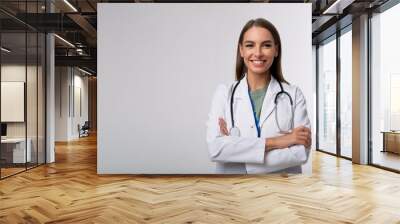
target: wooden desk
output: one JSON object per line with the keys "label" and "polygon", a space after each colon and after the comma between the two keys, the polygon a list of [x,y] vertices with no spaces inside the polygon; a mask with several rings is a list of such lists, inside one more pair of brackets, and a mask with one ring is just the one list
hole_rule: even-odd
{"label": "wooden desk", "polygon": [[383,133],[383,151],[381,152],[390,152],[398,154],[400,154],[400,131],[394,131],[396,132],[390,131],[384,131],[380,133]]}

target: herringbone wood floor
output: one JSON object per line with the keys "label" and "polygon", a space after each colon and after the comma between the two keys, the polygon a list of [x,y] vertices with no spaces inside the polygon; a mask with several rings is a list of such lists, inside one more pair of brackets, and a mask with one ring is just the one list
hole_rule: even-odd
{"label": "herringbone wood floor", "polygon": [[0,223],[214,223],[386,223],[400,223],[400,175],[372,167],[355,165],[348,161],[318,152],[314,153],[313,175],[309,177],[299,175],[286,177],[279,175],[247,176],[137,176],[131,175],[97,176],[96,171],[96,137],[89,137],[75,142],[56,144],[56,163],[40,167],[4,180],[0,181]]}

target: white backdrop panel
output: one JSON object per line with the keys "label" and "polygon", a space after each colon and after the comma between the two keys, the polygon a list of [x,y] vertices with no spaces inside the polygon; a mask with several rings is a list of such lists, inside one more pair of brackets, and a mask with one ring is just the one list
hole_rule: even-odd
{"label": "white backdrop panel", "polygon": [[24,82],[1,82],[1,122],[24,122],[24,97],[25,89]]}
{"label": "white backdrop panel", "polygon": [[[309,114],[314,123],[313,103],[314,83],[312,74],[311,49],[311,4],[138,4],[119,4],[105,3],[98,6],[98,174],[203,174],[214,173],[215,165],[209,160],[206,139],[206,122],[211,103],[212,96],[219,83],[231,83],[234,79],[234,73],[237,39],[242,28],[248,20],[263,17],[271,21],[278,29],[281,35],[283,48],[283,69],[285,78],[302,89],[307,99]],[[309,163],[306,170],[311,171]]]}

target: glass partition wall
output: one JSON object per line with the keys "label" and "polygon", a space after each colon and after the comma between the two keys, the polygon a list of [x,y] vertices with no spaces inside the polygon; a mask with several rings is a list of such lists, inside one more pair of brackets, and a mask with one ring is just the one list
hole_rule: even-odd
{"label": "glass partition wall", "polygon": [[0,149],[1,151],[1,178],[26,170],[26,158],[30,156],[26,149],[28,145],[26,143],[26,109],[25,105],[26,83],[26,49],[25,40],[26,36],[25,32],[15,33],[2,33],[1,36],[2,55],[1,58],[1,109],[1,119],[2,133]]}
{"label": "glass partition wall", "polygon": [[400,102],[399,98],[400,94],[400,64],[398,60],[398,52],[400,52],[400,42],[399,44],[400,34],[397,29],[400,18],[400,3],[381,13],[374,14],[371,19],[371,73],[370,86],[371,90],[370,101],[370,123],[370,137],[372,142],[370,152],[370,162],[374,165],[400,172]]}
{"label": "glass partition wall", "polygon": [[336,69],[336,36],[332,36],[319,45],[317,52],[318,56],[318,95],[317,99],[318,107],[318,119],[317,123],[318,127],[318,134],[317,132],[318,140],[317,148],[321,150],[332,154],[336,154],[336,131],[337,133],[336,124],[336,76],[337,78]]}
{"label": "glass partition wall", "polygon": [[352,158],[352,97],[352,38],[351,25],[341,31],[340,42],[339,56],[340,74],[340,79],[339,83],[340,87],[340,134],[340,156],[348,158]]}
{"label": "glass partition wall", "polygon": [[[369,131],[369,142],[368,163],[378,167],[391,170],[400,173],[400,99],[400,64],[397,56],[400,51],[400,34],[396,29],[400,20],[400,4],[395,1],[389,1],[373,11],[369,19],[369,31],[368,35],[369,43],[369,96],[369,111]],[[318,90],[317,103],[318,107],[317,134],[317,150],[343,157],[348,159],[352,159],[352,122],[352,44],[351,25],[336,33],[336,37],[331,37],[317,45],[317,81]]]}
{"label": "glass partition wall", "polygon": [[332,36],[321,42],[317,48],[317,83],[318,87],[317,98],[318,109],[317,130],[317,150],[349,159],[351,159],[352,155],[352,99],[352,45],[351,24]]}
{"label": "glass partition wall", "polygon": [[[10,15],[0,11],[0,41],[1,49],[0,64],[1,68],[0,78],[1,84],[0,88],[1,96],[0,116],[1,122],[0,167],[0,179],[4,178],[37,166],[41,164],[45,163],[45,60],[46,56],[45,49],[45,34],[26,24],[17,20]],[[18,7],[25,12],[35,13],[39,8],[40,1],[29,2],[25,1],[18,2]]]}

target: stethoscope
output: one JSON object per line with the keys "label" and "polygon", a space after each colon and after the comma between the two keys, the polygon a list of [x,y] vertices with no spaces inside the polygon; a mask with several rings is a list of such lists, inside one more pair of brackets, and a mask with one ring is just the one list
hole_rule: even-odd
{"label": "stethoscope", "polygon": [[[275,109],[275,121],[280,133],[287,133],[293,128],[294,124],[294,119],[293,121],[294,116],[293,101],[289,93],[285,91],[281,83],[282,82],[277,81],[280,87],[280,92],[278,92],[275,96],[274,102],[275,106],[274,111]],[[278,119],[278,112],[276,111],[278,107],[277,106],[279,102],[278,100],[280,96],[287,96],[289,100],[290,104],[291,111],[290,116],[291,114],[290,121],[290,126],[287,130],[283,130],[279,124]],[[243,78],[237,82],[234,86],[231,93],[230,103],[230,107],[231,121],[232,126],[230,130],[230,135],[233,136],[240,136],[240,132],[239,128],[235,126],[233,111],[234,96],[236,89],[240,83]],[[260,137],[261,133],[261,128],[255,112],[254,104],[250,97],[250,91],[249,89],[248,93],[252,106],[255,124],[255,125],[257,129],[257,136]]]}

